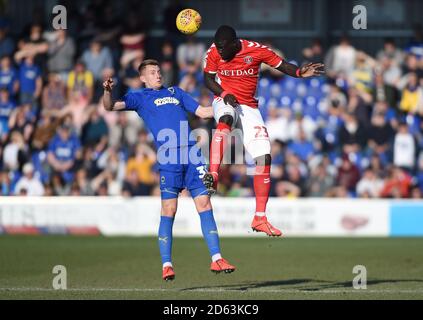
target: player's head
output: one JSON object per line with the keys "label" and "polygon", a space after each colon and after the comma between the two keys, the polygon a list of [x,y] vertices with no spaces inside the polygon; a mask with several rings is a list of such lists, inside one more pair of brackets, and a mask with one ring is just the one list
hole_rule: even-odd
{"label": "player's head", "polygon": [[214,42],[219,53],[223,60],[228,61],[232,60],[235,56],[239,49],[238,43],[239,43],[235,30],[231,27],[226,25],[221,25],[217,30],[214,37]]}
{"label": "player's head", "polygon": [[140,65],[138,69],[139,73],[140,79],[145,85],[146,88],[157,89],[161,88],[162,86],[162,77],[159,62],[153,59],[145,59]]}

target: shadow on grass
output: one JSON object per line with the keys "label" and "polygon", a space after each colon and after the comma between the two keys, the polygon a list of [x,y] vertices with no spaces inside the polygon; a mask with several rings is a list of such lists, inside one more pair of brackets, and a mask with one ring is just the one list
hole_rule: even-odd
{"label": "shadow on grass", "polygon": [[[348,288],[353,288],[352,281],[346,281],[342,282],[329,282],[326,284],[308,288],[303,288],[300,290],[309,291],[315,291],[331,289]],[[368,287],[373,285],[382,284],[390,284],[399,283],[414,282],[423,283],[423,279],[376,279],[372,280],[367,280],[367,285]]]}
{"label": "shadow on grass", "polygon": [[285,280],[268,281],[256,282],[245,282],[240,284],[222,285],[214,286],[210,286],[194,287],[182,289],[183,291],[202,289],[225,288],[231,290],[237,290],[241,291],[246,290],[261,288],[277,286],[286,286],[303,284],[311,282],[321,282],[311,279],[289,279]]}
{"label": "shadow on grass", "polygon": [[[181,289],[181,291],[197,290],[202,289],[215,289],[220,288],[222,289],[243,291],[261,288],[274,287],[285,287],[287,286],[291,289],[295,289],[303,291],[314,291],[344,288],[352,288],[352,281],[336,282],[324,280],[306,279],[289,279],[285,280],[266,281],[254,282],[246,282],[238,284],[225,285],[209,286],[193,287]],[[423,279],[375,279],[367,281],[367,286],[370,286],[380,284],[398,283],[411,282],[418,282],[423,283]],[[295,285],[307,285],[299,287]],[[282,290],[288,288],[279,288]]]}

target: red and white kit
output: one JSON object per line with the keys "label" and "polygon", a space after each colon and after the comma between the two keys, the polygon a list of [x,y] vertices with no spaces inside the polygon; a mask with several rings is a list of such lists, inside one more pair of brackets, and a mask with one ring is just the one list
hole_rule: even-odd
{"label": "red and white kit", "polygon": [[215,97],[213,102],[214,116],[216,123],[222,115],[229,114],[234,118],[234,123],[233,127],[242,129],[244,147],[250,154],[254,158],[270,153],[270,142],[264,122],[258,108],[258,101],[256,98],[256,92],[261,62],[275,68],[279,67],[283,60],[268,47],[256,42],[240,39],[242,47],[241,51],[229,62],[223,60],[219,54],[215,45],[213,43],[207,52],[205,59],[204,71],[212,74],[216,74],[216,80],[224,90],[234,95],[240,104],[240,106],[234,109],[233,107],[224,103],[222,97]]}

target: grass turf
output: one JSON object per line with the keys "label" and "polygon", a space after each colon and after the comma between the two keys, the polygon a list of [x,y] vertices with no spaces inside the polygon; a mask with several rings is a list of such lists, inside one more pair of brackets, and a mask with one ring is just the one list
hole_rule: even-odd
{"label": "grass turf", "polygon": [[[148,237],[135,238],[127,237],[112,238],[98,237],[41,236],[0,236],[0,299],[423,299],[423,238],[288,238],[284,239],[264,238],[222,238],[221,243],[223,255],[238,268],[234,273],[215,275],[209,271],[210,262],[206,246],[201,238],[175,238],[173,251],[176,279],[172,282],[161,281],[161,264],[156,238]],[[67,270],[67,290],[52,290],[53,275],[52,270],[55,265],[64,265]],[[355,276],[352,272],[354,265],[364,265],[367,269],[367,290],[356,290],[352,289],[352,281]]]}

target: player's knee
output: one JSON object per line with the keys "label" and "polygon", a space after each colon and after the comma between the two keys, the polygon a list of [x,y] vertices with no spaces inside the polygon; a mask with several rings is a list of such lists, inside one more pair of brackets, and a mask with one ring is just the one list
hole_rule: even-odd
{"label": "player's knee", "polygon": [[271,155],[269,154],[268,154],[255,158],[256,165],[261,166],[266,166],[271,165]]}
{"label": "player's knee", "polygon": [[164,216],[173,217],[175,216],[177,210],[177,206],[176,203],[163,203],[162,206],[161,214]]}
{"label": "player's knee", "polygon": [[199,213],[202,212],[207,211],[212,209],[212,208],[209,196],[200,196],[195,199],[196,208]]}
{"label": "player's knee", "polygon": [[219,119],[219,123],[224,123],[229,126],[232,126],[233,122],[233,117],[231,115],[227,114],[222,116]]}

